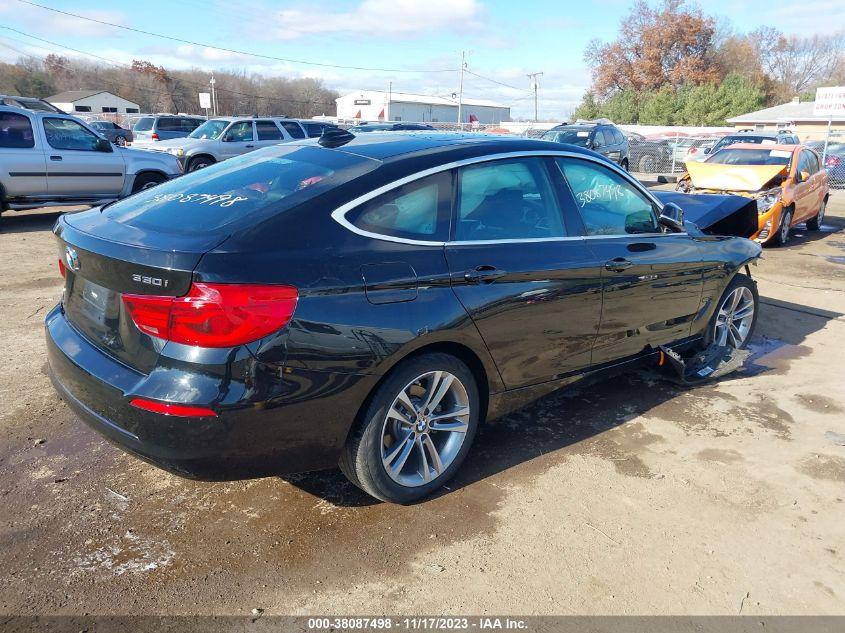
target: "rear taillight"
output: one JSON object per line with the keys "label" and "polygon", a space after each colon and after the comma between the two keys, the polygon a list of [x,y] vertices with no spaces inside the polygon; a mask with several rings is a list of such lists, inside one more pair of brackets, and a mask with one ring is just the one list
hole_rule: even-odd
{"label": "rear taillight", "polygon": [[826,167],[835,167],[840,164],[841,160],[838,156],[827,156],[825,163]]}
{"label": "rear taillight", "polygon": [[698,148],[692,147],[688,150],[688,154],[695,154],[698,152]]}
{"label": "rear taillight", "polygon": [[64,278],[66,277],[66,266],[64,262],[60,257],[58,260],[58,266],[61,277]]}
{"label": "rear taillight", "polygon": [[151,138],[153,141],[157,141],[161,139],[160,138],[158,134],[154,132],[151,134]]}
{"label": "rear taillight", "polygon": [[291,320],[299,296],[295,287],[276,285],[226,284],[193,283],[187,295],[180,297],[123,294],[122,298],[127,311],[138,329],[152,336],[187,345],[216,348],[231,347],[255,341],[285,326]]}
{"label": "rear taillight", "polygon": [[141,398],[135,398],[130,401],[130,405],[140,409],[165,415],[181,417],[218,417],[214,410],[204,407],[190,406],[164,402],[149,400]]}

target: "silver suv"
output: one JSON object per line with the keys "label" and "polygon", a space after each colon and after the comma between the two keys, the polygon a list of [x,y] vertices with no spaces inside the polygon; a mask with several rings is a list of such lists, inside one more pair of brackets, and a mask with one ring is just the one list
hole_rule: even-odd
{"label": "silver suv", "polygon": [[98,204],[121,198],[182,174],[181,166],[175,157],[141,150],[136,150],[115,146],[77,118],[66,114],[40,100],[0,96],[0,212],[52,206]]}
{"label": "silver suv", "polygon": [[303,138],[310,136],[309,132],[299,120],[275,117],[216,117],[205,122],[186,137],[157,143],[149,149],[159,152],[166,152],[175,156],[180,160],[186,172],[195,171],[214,163],[264,147]]}

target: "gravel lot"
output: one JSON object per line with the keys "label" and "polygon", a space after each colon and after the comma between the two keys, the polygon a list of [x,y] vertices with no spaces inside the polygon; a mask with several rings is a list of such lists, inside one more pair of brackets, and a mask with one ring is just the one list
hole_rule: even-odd
{"label": "gravel lot", "polygon": [[61,294],[56,247],[50,231],[57,213],[9,214],[0,233],[0,489],[0,614],[249,614],[254,607],[270,613],[547,614],[845,614],[845,267],[845,193],[835,192],[822,233],[797,232],[787,249],[767,249],[755,274],[763,301],[751,363],[741,372],[715,384],[683,391],[647,368],[558,392],[482,431],[461,475],[439,497],[409,508],[375,503],[334,472],[226,483],[204,483],[179,479],[122,453],[79,422],[55,394],[46,375],[42,320]]}

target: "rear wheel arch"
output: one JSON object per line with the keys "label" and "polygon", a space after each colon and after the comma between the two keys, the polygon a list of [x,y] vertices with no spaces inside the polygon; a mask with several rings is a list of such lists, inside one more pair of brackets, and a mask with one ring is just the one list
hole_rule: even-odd
{"label": "rear wheel arch", "polygon": [[397,359],[391,365],[371,388],[367,396],[363,401],[356,412],[348,433],[351,433],[361,421],[361,416],[367,411],[374,396],[383,383],[389,378],[397,367],[417,357],[430,353],[442,353],[455,357],[467,366],[475,378],[481,407],[479,421],[484,422],[487,413],[491,389],[495,389],[495,385],[491,385],[489,373],[482,360],[474,350],[465,344],[448,341],[440,341],[423,345]]}

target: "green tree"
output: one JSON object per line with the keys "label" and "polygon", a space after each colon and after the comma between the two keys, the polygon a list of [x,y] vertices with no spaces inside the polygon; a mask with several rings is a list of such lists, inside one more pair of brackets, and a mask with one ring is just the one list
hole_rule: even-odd
{"label": "green tree", "polygon": [[642,103],[639,113],[639,123],[649,125],[675,125],[679,117],[681,106],[677,93],[672,88],[667,86],[658,90],[648,93],[643,96]]}
{"label": "green tree", "polygon": [[583,96],[581,103],[575,110],[572,116],[573,120],[582,119],[594,119],[601,116],[601,105],[596,101],[594,93],[591,91],[586,91]]}
{"label": "green tree", "polygon": [[640,97],[634,90],[620,90],[611,96],[601,105],[600,112],[602,117],[605,117],[619,124],[628,124],[637,123],[639,119]]}

